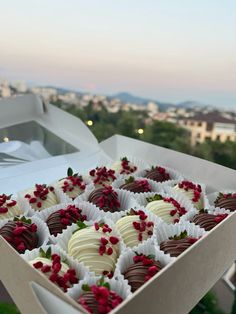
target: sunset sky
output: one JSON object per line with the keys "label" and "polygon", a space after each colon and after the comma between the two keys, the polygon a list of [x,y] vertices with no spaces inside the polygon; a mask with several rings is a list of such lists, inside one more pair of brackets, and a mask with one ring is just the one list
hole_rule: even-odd
{"label": "sunset sky", "polygon": [[180,102],[186,100],[196,100],[204,103],[225,106],[236,106],[236,0],[230,0],[118,0],[42,0],[38,1],[26,0],[1,0],[0,37],[0,76],[12,80],[23,80],[35,84],[60,86],[88,92],[109,94],[125,91],[141,96],[149,97],[162,101]]}

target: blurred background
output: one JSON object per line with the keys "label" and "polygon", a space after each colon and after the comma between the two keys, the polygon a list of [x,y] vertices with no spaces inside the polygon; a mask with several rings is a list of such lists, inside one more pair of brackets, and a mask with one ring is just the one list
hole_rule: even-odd
{"label": "blurred background", "polygon": [[[232,0],[201,0],[197,1],[153,0],[142,1],[126,0],[115,1],[103,0],[71,0],[33,1],[27,0],[9,0],[1,3],[0,36],[0,98],[12,97],[17,94],[33,93],[39,95],[45,100],[82,119],[100,141],[114,134],[121,134],[203,158],[231,168],[236,169],[236,2]],[[236,313],[232,308],[235,288],[233,284],[227,293],[225,286],[215,287],[190,313]],[[0,313],[10,313],[16,311],[3,303],[0,307]],[[2,137],[0,142],[8,142],[10,138]]]}

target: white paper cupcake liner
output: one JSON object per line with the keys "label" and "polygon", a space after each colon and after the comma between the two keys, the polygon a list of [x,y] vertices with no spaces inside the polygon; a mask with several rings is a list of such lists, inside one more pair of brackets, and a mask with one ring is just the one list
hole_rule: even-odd
{"label": "white paper cupcake liner", "polygon": [[[188,212],[195,209],[194,208],[192,202],[188,199],[181,193],[176,193],[173,189],[169,189],[168,193],[162,191],[162,192],[155,193],[157,192],[149,192],[141,194],[136,198],[137,203],[144,207],[147,212],[150,213],[150,218],[154,220],[155,223],[165,223],[162,218],[149,211],[146,207],[148,203],[147,198],[150,197],[154,196],[155,194],[159,194],[163,197],[171,197],[177,201],[181,206],[185,208],[187,212]],[[182,216],[180,217],[182,217],[186,215],[186,214]]]}
{"label": "white paper cupcake liner", "polygon": [[[56,189],[60,200],[62,201],[63,200],[66,202],[72,202],[73,200],[72,198],[67,195],[67,193],[63,192],[63,191],[58,185],[58,181],[54,182],[49,185],[51,185]],[[81,196],[82,195],[88,190],[92,189],[94,186],[92,180],[88,177],[90,176],[82,175],[82,179],[86,186],[85,190],[79,195],[77,197]]]}
{"label": "white paper cupcake liner", "polygon": [[[202,190],[201,195],[203,202],[204,209],[208,209],[210,208],[210,204],[208,198],[206,194],[206,188],[205,184],[201,183],[192,182],[195,184],[199,184],[201,186]],[[195,207],[195,203],[190,200],[189,199],[184,193],[178,190],[177,191],[172,188],[177,184],[171,185],[172,186],[166,186],[168,185],[163,186],[163,191],[167,193],[167,194],[172,192],[174,191],[175,193],[184,195],[184,197],[190,201],[193,205],[193,207]],[[179,183],[181,182],[176,183],[178,184]]]}
{"label": "white paper cupcake liner", "polygon": [[126,156],[121,156],[121,157],[108,164],[108,168],[112,169],[112,166],[115,162],[120,161],[121,161],[122,158],[126,157],[133,165],[137,167],[137,170],[135,172],[128,174],[120,174],[119,172],[115,172],[116,176],[118,177],[120,176],[122,178],[130,176],[137,175],[137,173],[144,170],[145,169],[150,167],[150,165],[148,163],[141,159],[133,156],[125,155]]}
{"label": "white paper cupcake liner", "polygon": [[[174,260],[173,258],[161,251],[149,240],[146,241],[146,242],[133,249],[129,248],[124,251],[120,256],[118,260],[116,270],[114,274],[114,278],[119,277],[119,276],[124,278],[124,274],[130,266],[134,264],[133,257],[136,256],[136,252],[139,254],[143,254],[147,256],[150,255],[154,255],[155,260],[160,262],[163,268]],[[128,281],[124,279],[127,283],[128,283]],[[161,269],[158,273],[162,271]]]}
{"label": "white paper cupcake liner", "polygon": [[209,203],[211,206],[215,206],[215,204],[214,203],[217,198],[220,192],[221,193],[225,194],[232,193],[236,193],[236,190],[222,190],[222,191],[210,193],[211,194],[207,194],[207,197],[209,201]]}
{"label": "white paper cupcake liner", "polygon": [[[111,212],[106,212],[95,205],[91,203],[89,203],[93,205],[94,211],[98,211],[97,212],[100,216],[113,221],[114,222],[116,221],[126,213],[130,208],[134,208],[138,205],[135,199],[128,193],[124,190],[114,189],[114,190],[118,195],[118,199],[120,203],[120,210],[113,213]],[[75,204],[79,204],[83,201],[89,202],[88,201],[89,195],[90,195],[93,190],[94,189],[86,191],[81,197],[76,198],[74,202]]]}
{"label": "white paper cupcake liner", "polygon": [[[53,213],[61,209],[65,208],[69,205],[74,205],[80,209],[82,210],[82,214],[87,216],[87,220],[83,222],[86,224],[89,221],[96,221],[100,219],[101,219],[100,213],[98,211],[96,206],[86,202],[71,202],[69,203],[62,203],[43,210],[39,212],[38,212],[34,215],[39,218],[45,222],[46,223],[47,218]],[[50,235],[49,239],[51,243],[55,243],[56,241],[56,236],[52,235]],[[65,230],[68,228],[64,229]]]}
{"label": "white paper cupcake liner", "polygon": [[[31,222],[36,224],[37,226],[37,232],[39,240],[38,246],[36,247],[40,247],[43,245],[47,244],[49,240],[49,236],[50,236],[48,228],[46,224],[42,220],[37,217],[33,216],[34,217],[26,217],[26,218],[31,220]],[[0,229],[9,221],[15,219],[13,218],[9,219],[0,220]],[[30,250],[26,250],[25,252],[29,251]],[[22,217],[22,216],[23,215],[19,216]]]}
{"label": "white paper cupcake liner", "polygon": [[[222,214],[226,214],[230,215],[233,213],[228,210],[226,210],[222,208],[210,206],[209,210],[208,208],[208,213],[210,214],[217,215]],[[194,209],[190,211],[185,215],[180,218],[180,223],[186,221],[192,222],[191,221],[195,215],[199,213],[199,211],[195,209]]]}
{"label": "white paper cupcake liner", "polygon": [[[176,235],[178,235],[186,230],[188,235],[195,238],[199,238],[204,236],[208,233],[205,230],[194,224],[187,221],[183,221],[179,223],[174,225],[157,225],[154,234],[154,239],[155,243],[158,247],[160,250],[160,243]],[[170,254],[165,254],[168,255]]]}
{"label": "white paper cupcake liner", "polygon": [[[114,291],[124,300],[130,297],[131,296],[131,292],[130,287],[127,283],[127,282],[122,279],[122,276],[119,280],[104,278],[105,283],[106,281],[110,286],[110,290]],[[82,286],[85,284],[91,286],[97,283],[101,277],[96,276],[98,277],[92,276],[94,277],[89,277],[81,281],[72,288],[68,289],[67,294],[69,296],[76,301],[77,301],[79,297],[83,294]]]}
{"label": "white paper cupcake liner", "polygon": [[[56,237],[55,240],[56,245],[58,245],[67,255],[68,253],[68,243],[73,234],[73,232],[79,227],[75,224],[73,224],[73,225],[69,227],[61,234]],[[106,219],[102,219],[98,222],[103,222],[108,224],[112,229],[112,232],[108,234],[110,235],[108,236],[112,236],[112,235],[116,237],[120,240],[118,244],[119,250],[119,256],[125,248],[125,247],[121,238],[115,227],[115,226],[111,220]],[[86,224],[89,226],[93,226],[95,224],[91,221],[90,221]],[[90,271],[90,274],[94,276],[95,275],[94,272]],[[74,259],[76,258],[72,257],[70,258]]]}
{"label": "white paper cupcake liner", "polygon": [[[169,186],[168,185],[178,184],[176,183],[184,180],[184,177],[180,173],[173,169],[159,164],[157,166],[164,168],[170,176],[170,179],[162,182],[158,182],[160,184]],[[145,177],[147,170],[151,170],[150,166],[149,168],[144,168],[146,169],[137,172],[136,174],[138,177],[147,178]],[[150,179],[151,180],[153,181],[154,180]],[[158,183],[155,181],[153,182],[155,182]]]}
{"label": "white paper cupcake liner", "polygon": [[[163,190],[162,187],[163,186],[159,183],[154,182],[156,181],[150,180],[145,178],[145,180],[147,180],[151,187],[153,193],[154,192],[158,192]],[[119,187],[124,184],[125,184],[125,180],[127,179],[122,178],[115,180],[112,185],[114,187],[112,188],[123,190]],[[131,196],[136,199],[137,196],[141,194],[143,194],[143,192],[139,193],[136,193],[126,190],[125,191],[131,195],[129,196]],[[135,180],[144,180],[144,178],[134,176]]]}
{"label": "white paper cupcake liner", "polygon": [[[28,216],[30,217],[41,211],[34,210],[30,204],[25,197],[25,194],[27,194],[29,190],[29,189],[25,190],[24,190],[17,193],[18,199],[22,206],[27,206],[28,212]],[[54,192],[55,192],[58,203],[54,205],[57,205],[61,203],[66,203],[68,202],[68,198],[60,191],[56,188],[54,188]],[[49,208],[53,206],[48,207]],[[42,210],[44,210],[43,208]]]}
{"label": "white paper cupcake liner", "polygon": [[84,264],[74,260],[69,256],[62,250],[57,246],[53,245],[43,245],[39,248],[34,249],[31,251],[26,251],[23,255],[22,253],[22,257],[25,261],[29,262],[40,256],[40,248],[41,248],[46,252],[50,247],[51,249],[52,254],[57,254],[61,257],[61,261],[67,260],[66,261],[66,263],[70,268],[75,269],[77,277],[80,281],[84,279],[88,276],[89,271],[87,267]]}
{"label": "white paper cupcake liner", "polygon": [[[138,206],[134,208],[133,209],[137,210],[135,211],[142,210],[147,216],[147,221],[150,221],[154,223],[153,231],[153,235],[151,236],[146,240],[144,240],[139,243],[136,246],[132,247],[132,250],[137,249],[139,246],[144,244],[149,241],[150,243],[154,243],[154,232],[156,223],[154,215],[147,211],[144,207],[140,206]],[[125,250],[129,248],[125,243],[121,234],[116,226],[116,224],[114,224],[114,228],[115,232],[119,235],[120,240],[122,244],[122,248]],[[129,210],[127,210],[126,213],[123,214],[121,218],[128,214],[131,209]],[[138,217],[138,215],[136,216]],[[138,218],[136,219],[138,220]],[[162,223],[161,221],[160,223]]]}

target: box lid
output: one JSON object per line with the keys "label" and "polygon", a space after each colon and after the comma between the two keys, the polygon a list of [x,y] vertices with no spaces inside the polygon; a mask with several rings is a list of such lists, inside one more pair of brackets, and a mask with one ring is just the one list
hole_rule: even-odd
{"label": "box lid", "polygon": [[36,182],[41,183],[48,183],[60,177],[65,176],[68,166],[72,167],[77,171],[82,171],[94,163],[100,158],[102,153],[97,140],[87,126],[78,118],[52,105],[44,103],[38,96],[32,95],[20,96],[0,101],[0,108],[1,112],[0,119],[0,185],[2,193],[12,193],[29,187]]}

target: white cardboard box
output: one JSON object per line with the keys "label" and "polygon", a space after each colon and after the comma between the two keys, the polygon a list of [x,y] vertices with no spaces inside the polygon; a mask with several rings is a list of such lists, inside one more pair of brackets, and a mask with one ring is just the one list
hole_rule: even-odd
{"label": "white cardboard box", "polygon": [[[129,314],[133,313],[140,314],[146,312],[152,314],[156,313],[167,314],[184,314],[189,312],[232,264],[236,258],[236,233],[235,229],[236,221],[236,214],[234,213],[207,235],[178,257],[174,263],[167,266],[163,271],[159,273],[134,294],[132,298],[124,302],[111,313]],[[99,149],[95,150],[96,159],[87,157],[78,159],[78,169],[85,169],[94,167],[99,160],[107,160],[109,155],[113,160],[126,155],[136,156],[154,164],[161,164],[175,169],[194,181],[206,183],[208,193],[214,191],[232,189],[236,186],[236,171],[190,156],[126,137],[116,135],[99,144]],[[0,237],[0,278],[8,290],[19,309],[24,314],[55,313],[59,314],[72,313],[85,313],[82,308],[43,276],[32,268]],[[85,130],[85,126],[81,122],[77,122],[81,137]],[[95,142],[91,140],[91,146],[98,146]],[[33,177],[37,183],[37,171]]]}

